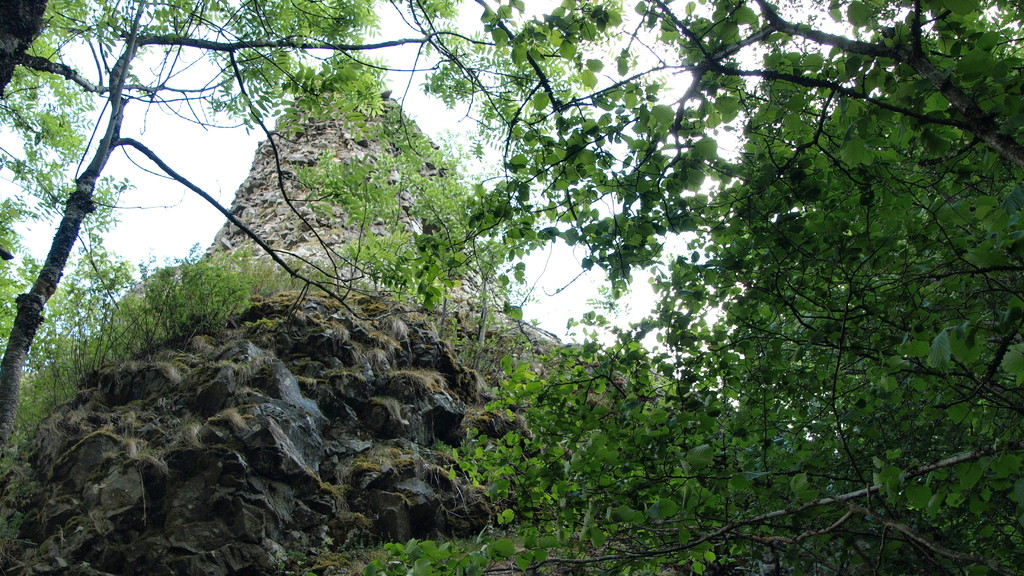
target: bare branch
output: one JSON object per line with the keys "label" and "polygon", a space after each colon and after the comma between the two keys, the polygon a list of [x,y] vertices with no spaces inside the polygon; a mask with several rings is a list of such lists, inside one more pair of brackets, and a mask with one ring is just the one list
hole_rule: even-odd
{"label": "bare branch", "polygon": [[139,151],[152,161],[165,173],[174,180],[198,195],[221,213],[234,225],[257,244],[279,266],[291,276],[319,288],[329,295],[337,299],[350,312],[354,312],[331,288],[319,282],[306,277],[294,269],[280,257],[277,250],[268,245],[259,235],[254,232],[234,214],[201,188],[193,183],[166,164],[161,158],[145,145],[131,138],[123,138],[118,141],[119,145],[129,146]]}
{"label": "bare branch", "polygon": [[97,93],[106,93],[106,87],[95,84],[80,74],[72,68],[62,63],[51,61],[41,57],[26,54],[21,63],[25,67],[39,71],[55,74],[63,77],[79,85],[88,92]]}
{"label": "bare branch", "polygon": [[996,572],[1008,576],[1017,576],[1018,572],[997,562],[994,558],[958,552],[945,547],[919,533],[907,525],[880,515],[876,512],[860,506],[850,505],[850,510],[855,513],[866,515],[903,534],[918,544],[936,554],[959,562],[983,565]]}
{"label": "bare branch", "polygon": [[140,38],[140,45],[149,46],[176,46],[189,47],[222,52],[233,52],[244,49],[279,48],[307,50],[364,51],[414,44],[423,44],[428,42],[430,38],[407,38],[368,44],[339,44],[327,42],[314,42],[298,39],[286,39],[276,40],[264,39],[242,40],[231,42],[220,42],[178,35],[153,35]]}

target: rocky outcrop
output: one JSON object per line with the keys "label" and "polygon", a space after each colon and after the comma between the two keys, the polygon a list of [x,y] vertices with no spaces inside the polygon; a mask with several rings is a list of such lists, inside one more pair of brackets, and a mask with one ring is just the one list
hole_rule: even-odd
{"label": "rocky outcrop", "polygon": [[[386,118],[370,118],[362,128],[345,119],[308,119],[301,125],[285,123],[273,141],[260,144],[250,176],[239,190],[231,211],[294,266],[345,291],[346,297],[282,295],[257,302],[220,333],[200,335],[128,363],[107,367],[87,377],[77,399],[43,422],[22,463],[0,481],[0,542],[15,542],[13,549],[0,548],[0,570],[3,574],[142,575],[274,574],[286,556],[374,543],[477,534],[492,520],[492,506],[459,470],[449,450],[462,442],[469,427],[494,438],[524,426],[521,419],[482,408],[479,372],[493,384],[504,374],[499,361],[505,354],[540,365],[538,353],[558,343],[556,337],[486,308],[477,298],[469,271],[443,310],[429,312],[378,294],[372,287],[355,282],[368,267],[345,250],[372,235],[404,234],[407,239],[429,233],[429,226],[411,215],[418,189],[409,183],[442,176],[432,164],[401,164],[406,177],[384,170],[403,148],[364,136],[381,128]],[[323,163],[342,169],[341,179],[369,177],[392,209],[387,219],[353,218],[304,179]],[[237,252],[252,243],[229,223],[218,235],[209,252]],[[441,322],[460,345],[459,354],[437,334],[433,322]],[[385,103],[390,114],[398,114],[395,103]]]}
{"label": "rocky outcrop", "polygon": [[[343,116],[305,117],[301,122],[282,118],[280,129],[258,147],[250,173],[236,193],[230,211],[295,268],[318,277],[316,270],[325,272],[335,280],[344,281],[361,278],[359,258],[351,258],[344,248],[358,243],[368,235],[383,236],[399,230],[414,234],[422,232],[425,224],[410,212],[418,192],[402,181],[402,175],[396,170],[384,175],[396,208],[385,218],[383,214],[362,220],[355,219],[314,184],[310,176],[326,162],[365,172],[367,176],[380,169],[384,159],[408,153],[379,136],[402,137],[387,132],[397,126],[409,138],[427,142],[412,122],[404,119],[394,101],[385,100],[385,114],[356,122]],[[209,253],[232,252],[244,247],[255,248],[255,244],[242,230],[230,223],[225,223],[209,249]],[[430,164],[413,160],[420,176],[443,177],[441,170]]]}
{"label": "rocky outcrop", "polygon": [[423,312],[407,306],[362,298],[341,302],[324,297],[285,295],[256,303],[237,320],[237,326],[221,333],[195,336],[189,342],[119,366],[110,366],[90,376],[88,389],[44,422],[29,449],[28,465],[7,477],[2,484],[5,506],[17,505],[23,517],[19,538],[21,545],[4,574],[173,575],[272,574],[288,552],[311,552],[329,543],[335,547],[406,539],[476,534],[490,521],[492,509],[481,493],[460,474],[447,450],[462,441],[467,410],[480,423],[478,376],[458,361],[450,345],[440,339]]}
{"label": "rocky outcrop", "polygon": [[[437,223],[426,222],[415,215],[414,205],[425,179],[453,177],[413,151],[434,146],[400,110],[397,103],[386,98],[382,115],[357,121],[341,116],[304,117],[302,121],[283,119],[277,132],[259,145],[249,175],[237,191],[230,211],[293,267],[308,277],[344,285],[346,289],[364,289],[373,264],[359,260],[366,257],[348,248],[366,243],[366,236],[382,237],[399,231],[413,238],[437,228]],[[452,312],[466,320],[459,325],[473,324],[483,316],[486,330],[509,339],[522,338],[543,348],[561,343],[556,335],[493,310],[481,315],[480,306],[494,307],[502,302],[480,303],[482,280],[471,265],[457,271],[459,283],[445,294]],[[324,168],[324,163],[365,175],[368,180],[383,181],[394,206],[388,217],[355,219],[311,181],[310,175]],[[255,249],[255,244],[241,229],[227,221],[207,251],[213,254]],[[376,174],[390,164],[388,157],[405,157],[416,178],[395,168],[384,174]],[[258,257],[263,257],[259,250],[252,251]],[[467,338],[477,338],[477,334],[467,334]]]}

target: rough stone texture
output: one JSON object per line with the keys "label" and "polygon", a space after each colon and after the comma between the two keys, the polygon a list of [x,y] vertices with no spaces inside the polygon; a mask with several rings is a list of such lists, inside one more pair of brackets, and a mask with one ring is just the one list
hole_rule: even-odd
{"label": "rough stone texture", "polygon": [[[341,247],[357,240],[363,234],[383,235],[391,232],[381,220],[370,223],[350,222],[347,214],[339,206],[328,207],[316,198],[317,193],[299,182],[298,171],[303,168],[316,166],[326,154],[331,162],[372,165],[380,156],[399,153],[391,145],[364,137],[381,119],[369,118],[364,128],[357,127],[343,118],[322,118],[315,120],[309,119],[299,128],[287,125],[258,147],[250,173],[237,192],[230,211],[292,265],[308,274],[318,267],[341,280],[358,278],[357,263],[346,263]],[[244,246],[255,248],[255,244],[239,229],[230,223],[225,223],[209,249],[210,253],[235,251]],[[400,218],[401,226],[413,233],[423,232],[423,223],[409,214],[416,191],[405,188],[395,179],[395,194],[402,211]],[[435,167],[428,165],[420,172],[426,176],[440,175]],[[386,100],[385,107],[396,108],[397,103]],[[407,129],[418,131],[410,122]]]}
{"label": "rough stone texture", "polygon": [[328,298],[281,296],[257,304],[242,316],[240,328],[210,336],[197,336],[183,349],[165,350],[148,359],[98,371],[78,398],[45,421],[29,449],[29,467],[4,480],[3,492],[23,491],[22,550],[5,574],[173,575],[272,574],[287,551],[305,552],[329,542],[336,546],[418,538],[476,534],[491,520],[491,505],[456,470],[449,456],[435,449],[441,443],[458,444],[467,407],[478,403],[477,376],[456,361],[450,346],[437,338],[423,313],[395,304],[387,317],[372,323]]}
{"label": "rough stone texture", "polygon": [[[393,146],[365,137],[382,119],[368,118],[365,128],[357,128],[345,118],[328,118],[308,119],[298,128],[287,125],[258,147],[250,173],[237,192],[229,210],[259,236],[295,269],[311,277],[320,277],[325,273],[336,281],[344,282],[363,277],[359,263],[348,260],[343,246],[356,242],[365,234],[385,235],[393,232],[382,219],[371,223],[352,222],[342,209],[315,199],[317,194],[299,181],[298,170],[318,165],[325,156],[335,163],[372,165],[380,156],[400,153]],[[556,335],[499,313],[490,313],[491,332],[498,331],[544,346],[561,344]],[[447,294],[453,313],[469,318],[478,314],[479,280],[472,271],[464,270],[459,286]],[[396,198],[401,210],[397,225],[411,234],[429,233],[431,226],[416,218],[410,212],[418,190],[407,188],[398,176],[392,175]],[[244,248],[252,248],[258,257],[262,256],[255,243],[233,224],[226,222],[214,239],[207,253],[234,252]],[[419,174],[444,178],[441,169],[426,163]],[[404,121],[402,127],[419,135],[418,128],[410,121]],[[390,113],[397,113],[397,103],[391,100],[384,102]]]}

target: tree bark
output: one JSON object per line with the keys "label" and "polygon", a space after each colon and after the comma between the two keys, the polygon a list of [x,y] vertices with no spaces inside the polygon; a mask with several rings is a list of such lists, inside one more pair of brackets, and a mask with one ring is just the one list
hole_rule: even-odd
{"label": "tree bark", "polygon": [[4,95],[4,90],[12,78],[14,69],[20,64],[25,53],[42,28],[43,22],[43,17],[47,4],[46,0],[0,0],[0,97]]}
{"label": "tree bark", "polygon": [[59,283],[84,218],[95,209],[92,200],[97,174],[90,170],[76,180],[76,189],[67,202],[64,216],[56,233],[44,265],[30,291],[17,297],[17,313],[0,368],[0,446],[6,445],[12,432],[16,418],[22,371],[28,359],[28,353],[43,318],[43,309]]}

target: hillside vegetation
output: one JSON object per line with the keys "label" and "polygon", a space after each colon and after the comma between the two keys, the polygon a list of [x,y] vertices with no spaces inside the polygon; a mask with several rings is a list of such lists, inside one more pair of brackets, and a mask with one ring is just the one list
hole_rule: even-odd
{"label": "hillside vegetation", "polygon": [[[519,0],[474,3],[469,25],[455,3],[293,0],[140,2],[50,0],[44,29],[26,54],[1,55],[16,67],[3,99],[0,120],[18,144],[2,150],[3,168],[25,193],[0,211],[3,224],[41,216],[58,221],[48,258],[3,277],[9,335],[0,373],[0,439],[11,457],[5,481],[5,535],[25,569],[143,571],[132,538],[160,538],[166,558],[194,557],[238,573],[265,573],[299,553],[312,573],[360,570],[367,574],[493,573],[1018,574],[1024,571],[1024,218],[1024,63],[1020,48],[1024,10],[1005,0],[843,0],[780,3],[766,0],[568,0],[539,7]],[[245,278],[226,274],[211,293],[201,287],[121,321],[101,315],[105,287],[124,286],[125,270],[104,256],[97,235],[110,222],[128,174],[109,172],[108,158],[124,150],[216,206],[240,233],[304,291],[285,315],[253,313],[269,304],[219,298]],[[267,136],[265,174],[281,213],[324,218],[332,225],[342,217],[315,201],[340,201],[358,233],[339,247],[317,240],[325,259],[316,261],[251,229],[240,204],[229,210],[161,158],[150,135],[122,133],[130,118],[161,109],[197,120],[240,123]],[[193,460],[140,442],[178,436],[179,426],[152,410],[174,389],[199,426],[200,452],[228,445],[257,474],[284,474],[275,485],[297,508],[274,519],[241,504],[216,515],[211,534],[248,533],[243,548],[205,549],[218,539],[179,545],[166,517],[130,515],[141,523],[128,537],[78,506],[98,500],[151,510]],[[649,277],[658,299],[648,317],[630,326],[612,325],[597,307],[582,320],[610,337],[544,351],[508,301],[524,273],[518,258],[556,242],[581,251],[581,269],[605,272],[611,301],[629,298],[630,283]],[[463,138],[465,158],[502,158],[487,177],[465,178],[423,138],[408,138],[401,116],[377,123],[389,107],[377,52],[398,45],[420,50],[403,68],[421,68],[425,90],[450,106],[462,106],[480,130]],[[317,452],[307,445],[343,422],[360,422],[356,437],[445,444],[402,451],[381,497],[374,519],[350,493],[358,458]],[[399,540],[361,566],[317,564],[324,551],[346,546],[358,525],[319,517],[361,513],[376,527],[394,510],[419,510],[412,487],[451,488],[430,508],[466,532],[393,528],[369,540]],[[366,160],[282,154],[304,134],[268,128],[280,116],[345,122],[354,127],[345,148]],[[15,424],[61,389],[78,398],[38,427],[37,443],[79,426],[89,443],[18,445],[33,428]],[[335,359],[305,373],[287,339],[331,325]],[[81,324],[55,313],[74,245],[92,248],[70,308],[99,321]],[[150,346],[89,349],[96,334],[136,326],[151,331]],[[217,361],[236,364],[209,414],[194,400]],[[148,411],[136,424],[70,416],[87,404],[122,416],[137,403]],[[46,356],[48,331],[59,327],[84,354]],[[330,373],[370,365],[378,391]],[[281,461],[233,442],[249,436],[277,447]],[[93,482],[94,461],[117,465],[120,481]],[[416,339],[410,314],[425,314],[437,335]],[[408,340],[377,323],[400,308]],[[388,146],[361,145],[358,131],[382,127]],[[288,335],[262,344],[245,318]],[[52,365],[75,387],[53,388],[42,366]],[[438,365],[418,366],[415,345],[427,342]],[[307,427],[283,425],[272,412],[289,409]],[[353,410],[320,419],[331,397]],[[270,554],[256,564],[234,563],[243,550]],[[438,405],[417,420],[406,407],[428,400]],[[477,400],[494,400],[482,418],[467,416]],[[180,316],[180,308],[206,305],[217,313]],[[378,18],[396,9],[408,31]],[[90,464],[77,470],[61,466],[74,454]],[[195,348],[200,334],[216,338],[209,351]],[[523,336],[517,343],[488,340],[504,332]],[[12,232],[3,231],[4,248],[20,251]],[[299,525],[325,531],[299,537],[289,531]],[[333,476],[316,471],[315,458],[326,458]],[[85,555],[71,560],[60,555],[67,545]],[[484,516],[457,513],[459,501]],[[206,79],[178,73],[191,66]],[[97,359],[66,366],[64,358]]]}

